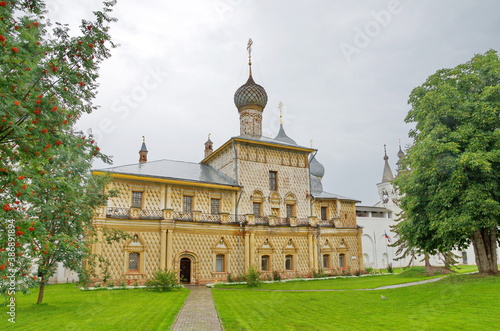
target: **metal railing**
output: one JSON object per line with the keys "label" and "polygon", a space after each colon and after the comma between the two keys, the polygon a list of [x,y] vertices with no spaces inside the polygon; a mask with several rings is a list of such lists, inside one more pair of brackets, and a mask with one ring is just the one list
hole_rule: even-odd
{"label": "metal railing", "polygon": [[268,217],[255,217],[255,224],[260,225],[269,225],[269,221]]}
{"label": "metal railing", "polygon": [[318,220],[318,226],[325,227],[335,227],[334,222],[333,220]]}
{"label": "metal railing", "polygon": [[233,214],[229,215],[228,216],[228,224],[239,224],[240,222],[243,223],[247,221],[246,215],[239,215],[237,216]]}
{"label": "metal railing", "polygon": [[191,212],[186,212],[174,211],[173,214],[173,218],[174,220],[183,221],[192,221],[193,219],[193,213]]}
{"label": "metal railing", "polygon": [[130,218],[130,208],[111,207],[107,207],[106,210],[106,217],[111,218],[119,218],[126,219]]}
{"label": "metal railing", "polygon": [[297,226],[308,226],[309,224],[309,219],[305,218],[297,218],[296,221]]}
{"label": "metal railing", "polygon": [[219,214],[210,214],[202,213],[201,216],[201,220],[202,222],[215,223],[220,223],[221,221],[221,215]]}
{"label": "metal railing", "polygon": [[148,219],[159,220],[163,219],[163,214],[161,210],[154,210],[142,209],[140,213],[140,218],[143,219]]}
{"label": "metal railing", "polygon": [[276,221],[276,225],[281,226],[290,226],[290,218],[286,217],[284,218],[277,218]]}

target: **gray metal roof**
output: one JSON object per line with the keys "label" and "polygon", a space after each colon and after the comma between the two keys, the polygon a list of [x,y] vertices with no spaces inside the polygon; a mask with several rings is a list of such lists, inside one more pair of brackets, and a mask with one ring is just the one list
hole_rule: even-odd
{"label": "gray metal roof", "polygon": [[315,150],[315,149],[303,146],[297,145],[296,143],[292,143],[284,141],[276,140],[278,139],[268,137],[255,135],[246,134],[244,135],[240,135],[232,138],[238,138],[253,141],[268,143],[277,144],[275,145],[280,145],[306,149]]}
{"label": "gray metal roof", "polygon": [[366,206],[357,205],[356,207],[356,211],[368,211],[385,212],[392,212],[391,210],[384,207]]}
{"label": "gray metal roof", "polygon": [[345,200],[358,202],[362,202],[359,200],[343,196],[323,191],[324,192],[319,193],[317,192],[313,192],[312,194],[315,199],[326,199]]}
{"label": "gray metal roof", "polygon": [[239,186],[235,181],[209,165],[204,164],[180,161],[166,160],[151,161],[141,164],[139,163],[129,165],[119,166],[102,169],[98,169],[97,171],[109,172],[111,173],[132,175],[165,179],[184,180],[184,181],[206,183],[233,186]]}

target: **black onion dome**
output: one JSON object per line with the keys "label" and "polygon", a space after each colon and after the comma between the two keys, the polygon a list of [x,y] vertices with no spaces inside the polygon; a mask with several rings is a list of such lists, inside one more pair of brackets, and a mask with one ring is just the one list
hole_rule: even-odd
{"label": "black onion dome", "polygon": [[247,82],[243,85],[235,92],[234,97],[234,102],[237,108],[239,109],[244,106],[249,105],[256,105],[265,108],[267,103],[268,99],[267,93],[263,87],[255,83],[252,77],[253,76],[249,76]]}

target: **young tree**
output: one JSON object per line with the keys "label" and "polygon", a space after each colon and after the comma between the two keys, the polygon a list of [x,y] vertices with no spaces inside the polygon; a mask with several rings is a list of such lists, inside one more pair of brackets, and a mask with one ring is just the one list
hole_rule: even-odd
{"label": "young tree", "polygon": [[[74,122],[84,113],[91,113],[96,107],[93,103],[97,88],[98,69],[102,61],[110,56],[110,47],[114,47],[109,34],[109,24],[116,20],[108,16],[115,1],[104,2],[103,10],[94,12],[94,21],[83,20],[78,35],[72,36],[67,26],[58,23],[51,25],[45,18],[45,4],[43,0],[0,1],[0,214],[0,275],[2,279],[0,293],[11,296],[17,290],[23,290],[41,280],[42,287],[54,271],[55,263],[60,261],[81,272],[81,259],[88,255],[88,243],[92,240],[91,219],[95,207],[103,203],[107,196],[103,189],[103,178],[92,178],[89,170],[94,158],[110,161],[99,150],[92,138],[73,131]],[[39,269],[35,275],[29,273],[35,259],[39,259]],[[43,297],[42,289],[39,303]]]}
{"label": "young tree", "polygon": [[412,107],[406,118],[407,123],[415,122],[415,129],[410,131],[413,143],[403,160],[406,170],[401,172],[395,182],[402,194],[401,205],[406,217],[399,227],[399,234],[409,245],[430,253],[445,253],[454,248],[463,249],[473,243],[479,272],[497,274],[497,241],[500,222],[500,124],[500,61],[496,52],[491,50],[482,55],[476,55],[468,62],[451,69],[441,69],[427,79],[425,83],[411,92],[409,102]]}

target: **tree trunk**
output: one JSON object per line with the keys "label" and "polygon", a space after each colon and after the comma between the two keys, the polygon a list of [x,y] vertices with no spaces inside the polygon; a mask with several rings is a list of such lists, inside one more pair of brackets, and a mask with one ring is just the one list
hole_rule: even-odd
{"label": "tree trunk", "polygon": [[424,253],[424,259],[425,267],[431,267],[430,261],[430,257],[429,253]]}
{"label": "tree trunk", "polygon": [[478,268],[479,273],[490,274],[498,274],[497,255],[497,230],[494,226],[493,228],[482,228],[473,232],[472,236],[472,240],[475,254],[476,263]]}
{"label": "tree trunk", "polygon": [[37,300],[37,304],[41,304],[43,300],[44,294],[45,284],[46,284],[45,280],[45,276],[43,275],[41,280],[41,284],[39,290],[38,298]]}

